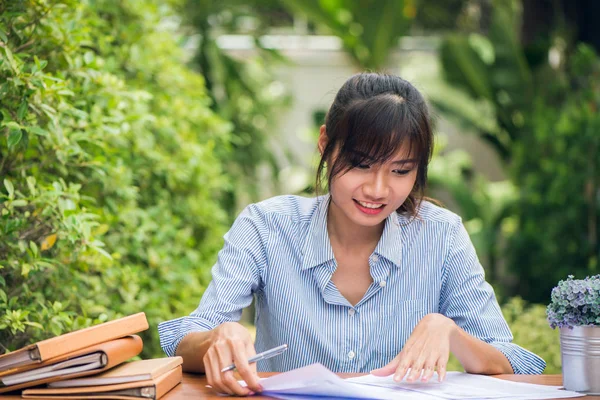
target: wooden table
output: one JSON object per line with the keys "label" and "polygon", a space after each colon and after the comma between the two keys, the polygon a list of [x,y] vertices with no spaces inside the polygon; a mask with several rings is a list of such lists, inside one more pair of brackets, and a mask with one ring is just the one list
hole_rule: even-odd
{"label": "wooden table", "polygon": [[[208,399],[221,400],[227,397],[217,395],[206,387],[206,379],[204,375],[199,375],[184,373],[182,382],[165,396],[161,399],[168,400],[177,400],[190,399],[199,400]],[[519,382],[558,386],[562,385],[562,375],[495,375],[496,378]],[[338,374],[344,378],[359,376],[362,374]],[[600,400],[600,396],[586,396],[586,400]],[[270,399],[270,397],[262,396],[253,396],[248,399]],[[258,373],[262,377],[268,377],[276,373]]]}

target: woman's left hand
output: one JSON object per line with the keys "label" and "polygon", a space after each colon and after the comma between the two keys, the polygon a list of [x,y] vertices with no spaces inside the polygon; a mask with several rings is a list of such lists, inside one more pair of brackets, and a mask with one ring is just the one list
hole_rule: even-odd
{"label": "woman's left hand", "polygon": [[407,382],[413,382],[421,378],[421,382],[427,382],[437,369],[439,382],[443,380],[446,374],[446,367],[450,352],[450,343],[452,335],[458,328],[453,320],[441,314],[433,313],[427,315],[421,319],[406,342],[401,352],[389,363],[383,367],[370,372],[375,376],[388,376],[394,372],[394,380],[398,382],[404,378],[410,368],[410,373],[407,378]]}

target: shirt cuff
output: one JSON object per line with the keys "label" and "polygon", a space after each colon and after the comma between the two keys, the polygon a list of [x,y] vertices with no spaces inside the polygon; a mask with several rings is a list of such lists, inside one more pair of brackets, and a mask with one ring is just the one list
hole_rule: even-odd
{"label": "shirt cuff", "polygon": [[179,344],[187,334],[194,332],[202,332],[211,330],[216,326],[201,318],[187,316],[163,322],[158,325],[158,330],[161,347],[167,356],[171,357],[175,356],[177,348]]}
{"label": "shirt cuff", "polygon": [[546,362],[542,358],[531,352],[513,343],[497,342],[489,343],[503,353],[511,365],[515,374],[528,374],[532,375],[537,374],[541,374],[544,370],[546,366]]}

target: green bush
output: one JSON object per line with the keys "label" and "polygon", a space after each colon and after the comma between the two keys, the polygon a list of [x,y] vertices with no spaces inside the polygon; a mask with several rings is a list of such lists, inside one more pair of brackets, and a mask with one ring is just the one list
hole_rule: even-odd
{"label": "green bush", "polygon": [[[547,364],[544,374],[561,374],[561,364],[559,332],[550,328],[546,319],[546,306],[538,304],[528,305],[524,300],[519,297],[514,297],[502,306],[502,312],[511,329],[514,338],[513,343],[533,352],[543,358]],[[463,368],[455,357],[451,355],[447,369],[449,370],[462,371]]]}
{"label": "green bush", "polygon": [[220,247],[229,217],[218,199],[233,186],[223,171],[231,146],[230,126],[210,110],[202,76],[185,67],[185,56],[178,46],[175,17],[171,8],[164,1],[104,0],[98,1],[56,0],[45,1],[23,0],[0,3],[0,341],[3,351],[12,350],[30,342],[126,314],[146,311],[151,327],[144,334],[144,356],[160,355],[155,324],[160,321],[185,314],[195,307],[209,277],[208,269]]}
{"label": "green bush", "polygon": [[515,233],[511,239],[508,254],[509,264],[519,277],[518,290],[524,297],[538,302],[549,303],[551,290],[561,280],[572,274],[579,278],[597,274],[599,270],[600,244],[600,181],[598,177],[600,162],[600,59],[590,47],[581,45],[570,59],[566,70],[549,84],[544,85],[540,97],[534,104],[529,123],[530,133],[514,146],[514,164],[511,172],[520,192],[515,212],[518,222]]}

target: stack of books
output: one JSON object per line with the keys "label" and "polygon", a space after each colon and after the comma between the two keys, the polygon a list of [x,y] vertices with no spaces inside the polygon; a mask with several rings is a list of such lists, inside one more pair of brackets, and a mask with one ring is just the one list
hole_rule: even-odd
{"label": "stack of books", "polygon": [[22,393],[22,397],[46,399],[57,398],[127,398],[158,399],[178,384],[182,377],[182,357],[174,357],[124,362],[141,353],[143,346],[141,338],[135,334],[147,329],[148,323],[144,313],[136,314],[51,338],[0,356],[0,393],[19,391],[26,389]]}

